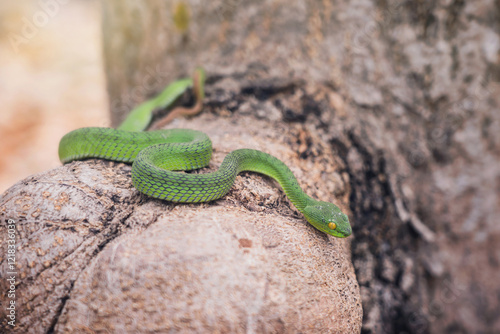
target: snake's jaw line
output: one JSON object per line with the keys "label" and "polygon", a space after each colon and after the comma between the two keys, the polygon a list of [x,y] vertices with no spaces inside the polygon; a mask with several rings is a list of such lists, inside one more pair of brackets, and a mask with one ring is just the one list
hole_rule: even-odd
{"label": "snake's jaw line", "polygon": [[348,217],[343,213],[341,211],[335,204],[326,202],[312,200],[310,204],[303,209],[303,213],[308,222],[318,230],[336,237],[342,238],[350,236],[352,233],[352,229],[350,225]]}

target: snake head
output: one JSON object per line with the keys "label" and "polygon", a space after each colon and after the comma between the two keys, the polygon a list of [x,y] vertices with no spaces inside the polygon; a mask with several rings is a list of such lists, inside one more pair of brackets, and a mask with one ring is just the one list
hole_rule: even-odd
{"label": "snake head", "polygon": [[315,202],[307,206],[303,209],[303,213],[308,222],[314,226],[317,229],[325,233],[341,238],[347,237],[352,234],[352,230],[347,215],[342,212],[339,207],[332,203],[320,201],[315,201]]}

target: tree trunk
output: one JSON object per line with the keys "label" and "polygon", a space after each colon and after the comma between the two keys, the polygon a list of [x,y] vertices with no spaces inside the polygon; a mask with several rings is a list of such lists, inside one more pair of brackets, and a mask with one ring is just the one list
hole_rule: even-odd
{"label": "tree trunk", "polygon": [[[442,333],[499,331],[500,262],[500,169],[500,1],[425,1],[283,1],[265,2],[223,1],[143,2],[114,0],[103,2],[104,50],[113,124],[119,124],[129,110],[173,79],[187,75],[199,64],[208,72],[206,105],[203,114],[190,120],[176,120],[168,127],[189,127],[207,132],[215,144],[213,170],[230,150],[249,146],[274,154],[290,166],[309,195],[348,207],[354,235],[345,241],[326,236],[309,227],[271,180],[252,174],[243,174],[225,199],[202,205],[174,205],[139,194],[130,183],[130,166],[95,160],[73,163],[21,181],[0,198],[2,236],[6,235],[9,219],[17,225],[18,330],[67,332],[78,330],[111,331],[286,332]],[[9,261],[2,257],[2,269]],[[4,242],[1,254],[8,253]]]}

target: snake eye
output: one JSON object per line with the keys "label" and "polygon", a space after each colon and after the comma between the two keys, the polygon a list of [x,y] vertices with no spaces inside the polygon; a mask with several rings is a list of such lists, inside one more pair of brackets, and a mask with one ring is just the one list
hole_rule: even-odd
{"label": "snake eye", "polygon": [[331,222],[328,224],[328,226],[331,230],[335,230],[337,226],[336,225],[335,223]]}

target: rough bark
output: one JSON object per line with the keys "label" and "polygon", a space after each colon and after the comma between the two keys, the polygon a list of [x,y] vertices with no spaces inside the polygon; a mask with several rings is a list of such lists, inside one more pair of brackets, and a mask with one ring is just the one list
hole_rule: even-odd
{"label": "rough bark", "polygon": [[[349,240],[328,236],[313,229],[294,208],[272,180],[248,173],[239,178],[233,190],[224,199],[208,204],[175,205],[139,194],[132,186],[129,165],[94,160],[68,164],[55,170],[21,181],[6,192],[1,198],[2,229],[10,218],[16,222],[18,235],[17,261],[20,280],[17,290],[19,332],[53,331],[59,333],[80,331],[151,332],[185,331],[204,332],[359,332],[362,314],[359,291],[350,256]],[[323,131],[317,131],[314,124],[283,124],[277,104],[292,99],[312,104],[325,104],[314,97],[324,97],[330,89],[323,86],[307,86],[291,81],[279,84],[254,79],[260,75],[258,70],[225,77],[210,77],[204,114],[191,120],[177,120],[171,126],[205,131],[213,141],[215,149],[211,171],[217,167],[228,152],[241,147],[255,148],[272,153],[290,165],[308,193],[315,197],[337,202],[346,209],[348,201],[348,178],[341,160],[333,155]],[[253,91],[267,88],[266,99],[258,100]],[[332,106],[323,105],[324,112],[332,113]],[[253,112],[256,108],[266,112],[257,117]],[[235,112],[230,112],[226,107],[231,100]]]}
{"label": "rough bark", "polygon": [[[452,0],[428,1],[300,1],[248,2],[236,1],[211,1],[209,5],[187,0],[192,19],[185,33],[175,29],[171,19],[165,23],[169,38],[160,48],[167,54],[165,67],[186,72],[200,62],[212,73],[235,73],[263,64],[269,78],[299,78],[307,82],[322,82],[331,87],[327,100],[335,105],[334,114],[322,113],[320,107],[292,103],[280,105],[282,119],[287,122],[311,121],[326,132],[332,150],[344,160],[352,193],[350,199],[354,229],[352,255],[362,294],[364,312],[363,331],[423,333],[500,331],[500,324],[497,315],[500,304],[499,240],[500,200],[500,100],[500,2],[491,0],[469,1]],[[266,98],[265,88],[249,92]]]}
{"label": "rough bark", "polygon": [[[251,145],[271,151],[295,168],[301,182],[319,196],[348,196],[353,226],[352,259],[361,291],[364,333],[402,332],[415,333],[499,332],[500,282],[499,220],[500,214],[500,82],[500,3],[496,1],[365,1],[214,1],[202,3],[194,0],[183,2],[190,16],[188,25],[179,24],[179,3],[151,2],[156,10],[150,12],[134,1],[105,1],[105,50],[113,123],[117,124],[128,109],[167,82],[202,63],[210,75],[206,111],[201,117],[171,125],[204,129],[215,139],[216,161],[232,148]],[[75,315],[81,311],[98,328],[128,318],[129,312],[151,312],[153,302],[175,297],[183,301],[179,309],[161,305],[175,314],[175,328],[292,332],[309,329],[318,309],[332,309],[331,316],[317,320],[322,330],[355,330],[360,316],[344,242],[320,236],[297,218],[274,221],[276,210],[286,204],[279,193],[257,177],[245,176],[225,200],[201,207],[175,206],[167,217],[160,213],[171,206],[140,196],[129,186],[127,166],[100,162],[84,162],[18,184],[1,197],[2,229],[10,216],[21,221],[20,241],[33,248],[19,268],[27,275],[19,287],[40,303],[26,318],[27,324],[37,324],[36,312],[45,311],[44,326],[62,331],[84,321]],[[214,264],[217,273],[231,264],[236,266],[241,286],[224,285],[224,291],[253,292],[250,304],[227,304],[237,299],[221,299],[220,304],[204,304],[190,297],[221,288],[203,285],[213,281],[233,282],[233,277],[209,278],[203,263]],[[215,254],[204,244],[199,228],[208,230],[217,241],[213,247],[227,247],[227,253]],[[46,258],[42,244],[70,240],[57,255]],[[261,307],[263,318],[248,316],[265,291],[272,292]],[[123,304],[127,297],[125,314],[109,314],[109,305]],[[59,202],[69,201],[67,188],[83,199],[64,207]],[[220,217],[229,222],[236,217],[255,223],[221,225]],[[233,135],[232,126],[241,126],[230,147],[223,131]],[[193,247],[178,241],[184,233],[192,235]],[[224,316],[215,312],[199,321],[198,314],[225,308]],[[58,239],[40,237],[52,230],[65,234]],[[301,294],[295,284],[306,284],[309,276],[313,283]],[[143,272],[151,272],[143,287],[137,285]],[[258,270],[239,259],[252,256]],[[313,296],[302,310],[300,296]],[[170,326],[169,320],[156,320],[153,325]],[[253,216],[262,206],[264,221]],[[110,285],[105,282],[115,283],[107,293],[95,294]],[[277,300],[290,308],[275,308]],[[182,310],[195,311],[185,318]],[[152,254],[168,259],[161,263]],[[123,325],[134,327],[133,318]],[[163,246],[167,237],[172,248]],[[316,176],[333,172],[332,177]]]}

